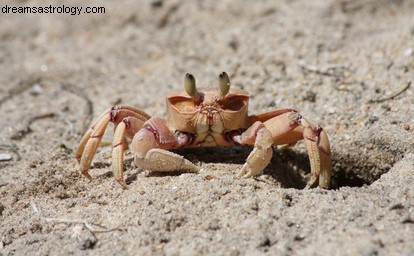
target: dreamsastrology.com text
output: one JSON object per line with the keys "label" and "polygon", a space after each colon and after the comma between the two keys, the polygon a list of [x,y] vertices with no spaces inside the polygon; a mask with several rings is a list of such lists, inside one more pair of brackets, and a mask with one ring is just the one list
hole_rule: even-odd
{"label": "dreamsastrology.com text", "polygon": [[3,7],[2,6],[1,10],[3,14],[56,14],[54,13],[62,14],[79,15],[82,13],[87,14],[91,13],[92,14],[100,13],[101,14],[106,12],[105,7],[78,7],[80,6],[72,7],[63,5],[61,6],[51,6],[53,5],[39,7],[33,6],[9,6],[7,5]]}

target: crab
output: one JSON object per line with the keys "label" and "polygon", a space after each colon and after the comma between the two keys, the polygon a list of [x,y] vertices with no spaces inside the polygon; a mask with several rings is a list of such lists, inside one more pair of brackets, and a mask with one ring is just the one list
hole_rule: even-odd
{"label": "crab", "polygon": [[262,172],[271,160],[274,146],[285,148],[292,146],[301,139],[305,141],[309,157],[311,170],[311,176],[305,188],[317,186],[325,189],[329,188],[332,170],[330,146],[327,134],[321,127],[303,117],[297,110],[290,108],[278,109],[260,114],[248,115],[249,94],[243,90],[235,88],[230,88],[230,79],[226,73],[222,72],[219,76],[219,89],[203,88],[197,89],[195,77],[187,72],[184,79],[184,90],[171,93],[166,98],[167,118],[151,117],[141,110],[128,106],[113,106],[101,114],[82,138],[76,153],[76,157],[80,164],[81,173],[92,181],[88,171],[99,144],[108,125],[111,121],[115,126],[112,148],[112,167],[115,179],[121,185],[126,188],[123,172],[123,164],[124,152],[128,146],[127,138],[132,139],[128,148],[136,154],[134,161],[137,167],[145,170],[161,172],[186,171],[191,172],[198,172],[200,168],[180,155],[168,150],[190,147],[213,147],[220,146],[249,145],[253,148],[237,177],[249,178]]}

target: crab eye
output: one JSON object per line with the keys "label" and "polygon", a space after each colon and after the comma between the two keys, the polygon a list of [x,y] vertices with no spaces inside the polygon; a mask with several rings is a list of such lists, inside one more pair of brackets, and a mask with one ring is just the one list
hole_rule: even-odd
{"label": "crab eye", "polygon": [[219,84],[220,90],[222,97],[226,96],[230,89],[230,81],[229,77],[226,72],[222,72],[219,76]]}
{"label": "crab eye", "polygon": [[193,75],[189,73],[188,72],[185,76],[184,81],[184,86],[186,91],[189,96],[191,96],[194,101],[197,102],[200,100],[200,95],[196,88],[196,81]]}
{"label": "crab eye", "polygon": [[193,75],[189,73],[188,72],[185,76],[184,82],[184,86],[186,91],[189,96],[194,96],[194,95],[196,91],[196,83],[195,79]]}

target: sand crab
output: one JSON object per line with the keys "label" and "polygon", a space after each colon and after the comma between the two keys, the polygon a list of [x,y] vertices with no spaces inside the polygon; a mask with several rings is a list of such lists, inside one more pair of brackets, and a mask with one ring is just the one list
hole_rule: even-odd
{"label": "sand crab", "polygon": [[100,115],[83,137],[77,150],[76,157],[80,163],[81,173],[88,178],[92,179],[88,172],[92,160],[107,126],[111,122],[115,124],[115,131],[113,140],[112,163],[115,180],[126,188],[123,176],[123,160],[124,150],[128,145],[125,137],[132,138],[130,148],[135,154],[135,164],[142,169],[153,171],[185,171],[197,172],[199,168],[190,161],[179,155],[168,150],[186,147],[201,147],[243,145],[255,145],[237,176],[246,178],[251,177],[261,172],[269,163],[273,153],[273,146],[291,146],[301,139],[305,140],[311,167],[311,178],[307,184],[307,188],[317,184],[323,188],[329,188],[332,168],[330,153],[330,147],[327,135],[321,127],[307,120],[294,109],[279,109],[256,115],[248,115],[248,93],[242,90],[230,87],[229,76],[224,72],[219,75],[219,89],[196,89],[196,79],[190,74],[186,74],[184,81],[185,90],[172,93],[166,97],[167,111],[166,119],[151,116],[135,108],[127,106],[113,106]]}

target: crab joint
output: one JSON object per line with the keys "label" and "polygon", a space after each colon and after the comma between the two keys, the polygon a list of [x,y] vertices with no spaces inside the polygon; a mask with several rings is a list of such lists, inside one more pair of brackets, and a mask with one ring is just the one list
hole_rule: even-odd
{"label": "crab joint", "polygon": [[229,91],[230,89],[230,81],[229,77],[226,72],[223,72],[219,74],[219,85],[222,98],[223,97],[225,97]]}
{"label": "crab joint", "polygon": [[200,102],[201,96],[199,92],[197,91],[196,86],[196,81],[193,75],[189,73],[185,74],[184,85],[186,91],[188,95],[192,97],[192,99],[196,102]]}

